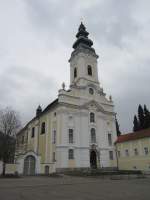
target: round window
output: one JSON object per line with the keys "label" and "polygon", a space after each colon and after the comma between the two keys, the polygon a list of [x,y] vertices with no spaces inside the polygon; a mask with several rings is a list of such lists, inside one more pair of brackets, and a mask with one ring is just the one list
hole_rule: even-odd
{"label": "round window", "polygon": [[89,92],[92,96],[94,93],[94,92],[93,88],[89,88]]}

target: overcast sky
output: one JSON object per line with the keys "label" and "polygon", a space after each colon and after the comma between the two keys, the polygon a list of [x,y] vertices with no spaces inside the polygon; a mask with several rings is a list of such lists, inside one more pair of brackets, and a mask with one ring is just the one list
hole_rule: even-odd
{"label": "overcast sky", "polygon": [[138,104],[146,104],[150,110],[150,20],[150,0],[145,0],[73,0],[0,0],[0,108],[10,106],[20,112],[21,118],[24,124],[35,115],[36,108],[40,103],[43,108],[57,97],[58,91],[64,81],[69,88],[69,65],[68,60],[72,51],[72,45],[74,42],[78,27],[82,17],[87,30],[90,34],[89,36],[93,41],[96,52],[99,56],[99,64],[98,66],[100,82],[108,96],[111,94],[115,105],[115,110],[118,114],[121,131],[127,132],[132,130],[133,115],[137,110]]}

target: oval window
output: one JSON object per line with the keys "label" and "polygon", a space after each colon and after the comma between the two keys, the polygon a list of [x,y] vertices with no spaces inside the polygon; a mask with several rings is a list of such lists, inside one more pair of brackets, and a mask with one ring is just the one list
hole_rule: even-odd
{"label": "oval window", "polygon": [[89,88],[89,92],[92,96],[94,93],[94,92],[93,88]]}

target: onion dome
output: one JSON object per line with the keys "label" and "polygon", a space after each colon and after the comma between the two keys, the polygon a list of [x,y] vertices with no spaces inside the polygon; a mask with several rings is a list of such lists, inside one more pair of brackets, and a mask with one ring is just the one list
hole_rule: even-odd
{"label": "onion dome", "polygon": [[85,27],[83,23],[81,21],[81,23],[78,29],[78,34],[77,32],[76,37],[77,39],[73,45],[74,50],[75,49],[79,46],[87,46],[89,49],[93,44],[92,39],[91,41],[88,37],[89,33],[87,32]]}

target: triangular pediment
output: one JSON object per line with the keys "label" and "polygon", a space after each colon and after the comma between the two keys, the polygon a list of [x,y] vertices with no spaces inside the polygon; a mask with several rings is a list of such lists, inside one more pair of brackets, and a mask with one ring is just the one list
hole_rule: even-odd
{"label": "triangular pediment", "polygon": [[81,108],[90,109],[96,110],[104,113],[105,112],[104,108],[100,105],[99,104],[99,103],[93,100],[91,101],[90,101],[82,105]]}

